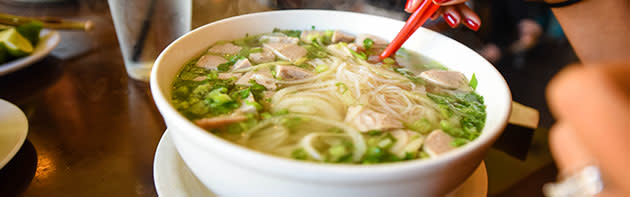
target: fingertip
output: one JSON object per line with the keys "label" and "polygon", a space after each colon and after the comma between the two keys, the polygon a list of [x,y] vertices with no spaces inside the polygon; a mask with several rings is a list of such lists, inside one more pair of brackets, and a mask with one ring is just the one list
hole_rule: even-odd
{"label": "fingertip", "polygon": [[[547,87],[546,92],[548,102],[551,112],[556,116],[565,113],[562,111],[566,110],[568,102],[572,101],[576,95],[574,95],[572,90],[574,86],[581,82],[575,80],[575,76],[580,74],[582,67],[577,65],[570,65],[565,68],[558,73],[554,78],[552,78]],[[572,108],[569,105],[568,108]]]}
{"label": "fingertip", "polygon": [[447,24],[453,28],[457,27],[459,25],[461,17],[459,12],[456,10],[454,6],[448,6],[444,7],[443,17],[447,23]]}
{"label": "fingertip", "polygon": [[431,20],[435,20],[439,19],[439,18],[442,14],[443,13],[442,9],[438,9],[436,12],[435,11],[431,17]]}
{"label": "fingertip", "polygon": [[470,18],[466,18],[464,21],[464,24],[470,29],[474,31],[478,31],[480,27],[480,23]]}
{"label": "fingertip", "polygon": [[443,17],[447,23],[451,28],[455,28],[459,23],[458,19],[456,18],[451,14],[447,12],[443,14]]}
{"label": "fingertip", "polygon": [[468,28],[474,31],[478,31],[481,25],[481,21],[474,11],[464,4],[461,4],[456,6],[457,10],[462,13],[461,14],[463,18],[462,21]]}
{"label": "fingertip", "polygon": [[420,3],[421,0],[407,0],[404,11],[408,13],[413,13],[419,7]]}

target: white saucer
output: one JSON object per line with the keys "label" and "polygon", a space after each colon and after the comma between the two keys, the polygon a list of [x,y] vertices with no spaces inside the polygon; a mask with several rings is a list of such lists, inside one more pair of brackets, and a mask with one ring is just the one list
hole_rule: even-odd
{"label": "white saucer", "polygon": [[[163,135],[160,141],[156,151],[153,168],[154,178],[154,182],[158,195],[167,197],[174,196],[217,196],[209,190],[193,175],[179,155],[171,141],[168,128]],[[485,197],[487,194],[487,173],[483,161],[467,181],[447,196],[452,197]]]}
{"label": "white saucer", "polygon": [[13,157],[22,146],[26,138],[28,130],[28,122],[26,117],[22,111],[18,107],[7,101],[0,99],[0,169],[6,165]]}
{"label": "white saucer", "polygon": [[33,53],[27,56],[16,59],[5,63],[0,65],[0,76],[13,72],[28,66],[40,60],[50,53],[58,44],[60,40],[59,32],[44,29],[40,33],[40,39],[34,49]]}

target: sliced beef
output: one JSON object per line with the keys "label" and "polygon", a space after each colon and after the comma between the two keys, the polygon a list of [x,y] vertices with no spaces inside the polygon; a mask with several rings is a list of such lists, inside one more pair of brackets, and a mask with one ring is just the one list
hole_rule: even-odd
{"label": "sliced beef", "polygon": [[447,89],[451,89],[465,91],[472,91],[468,84],[466,77],[462,73],[455,71],[441,70],[437,69],[433,69],[429,70],[423,72],[419,74],[419,77],[423,79],[430,84],[439,87]]}
{"label": "sliced beef", "polygon": [[217,78],[220,79],[224,80],[229,79],[235,78],[237,79],[241,77],[243,75],[240,73],[234,73],[230,72],[226,72],[224,73],[219,73]]}
{"label": "sliced beef", "polygon": [[249,59],[253,62],[257,64],[265,63],[274,61],[276,57],[274,53],[269,49],[267,48],[263,48],[263,51],[258,53],[252,53],[249,55]]}
{"label": "sliced beef", "polygon": [[455,149],[456,148],[450,144],[453,142],[454,138],[449,135],[443,131],[439,129],[437,129],[433,131],[426,137],[424,144],[424,151],[426,152],[432,157],[445,153],[451,150]]}
{"label": "sliced beef", "polygon": [[247,68],[252,66],[252,65],[249,60],[245,58],[246,59],[241,59],[239,60],[233,65],[232,70],[237,70]]}
{"label": "sliced beef", "polygon": [[222,44],[216,45],[212,47],[207,51],[210,53],[224,55],[233,55],[239,53],[242,48],[242,47],[234,45],[235,44],[229,43],[224,43],[226,44]]}
{"label": "sliced beef", "polygon": [[235,110],[235,113],[246,114],[256,114],[257,112],[257,110],[255,106],[251,104],[256,102],[252,93],[250,92],[248,97],[247,98],[242,100],[241,105],[238,109]]}
{"label": "sliced beef", "polygon": [[282,59],[287,60],[293,62],[303,57],[307,54],[307,50],[304,48],[296,44],[282,43],[266,43],[262,45],[272,51],[275,55]]}
{"label": "sliced beef", "polygon": [[195,124],[203,128],[208,130],[221,127],[226,126],[230,124],[239,122],[247,120],[247,116],[238,114],[233,114],[231,115],[226,115],[209,118],[205,118],[201,119],[195,121]]}
{"label": "sliced beef", "polygon": [[354,36],[347,34],[338,30],[335,30],[333,33],[331,40],[333,43],[342,42],[352,42],[355,38]]}
{"label": "sliced beef", "polygon": [[250,71],[246,73],[235,82],[236,85],[239,85],[250,86],[250,80],[252,80],[256,81],[256,83],[263,85],[266,89],[271,90],[275,90],[277,87],[275,83],[275,79],[273,77],[271,73],[268,69],[263,69],[255,71]]}
{"label": "sliced beef", "polygon": [[277,78],[281,80],[297,80],[306,78],[310,77],[314,74],[313,73],[305,69],[294,66],[281,65],[277,65],[275,68],[276,74],[276,78]]}
{"label": "sliced beef", "polygon": [[259,40],[269,43],[280,43],[293,44],[297,44],[299,41],[299,39],[294,37],[290,37],[283,34],[275,34],[273,35],[265,35],[261,36]]}
{"label": "sliced beef", "polygon": [[199,82],[207,79],[207,77],[205,76],[198,76],[194,78],[191,80]]}
{"label": "sliced beef", "polygon": [[386,114],[375,111],[359,105],[349,107],[345,117],[345,121],[351,124],[360,131],[365,132],[372,130],[379,130],[394,129],[403,128],[402,123],[394,118]]}
{"label": "sliced beef", "polygon": [[208,54],[207,54],[203,56],[194,64],[198,67],[202,67],[209,70],[217,70],[217,69],[220,64],[227,63],[228,61],[222,57]]}
{"label": "sliced beef", "polygon": [[300,35],[300,40],[301,40],[305,43],[309,44],[313,42],[311,41],[315,38],[323,36],[323,32],[314,30],[305,30],[307,31],[302,31]]}

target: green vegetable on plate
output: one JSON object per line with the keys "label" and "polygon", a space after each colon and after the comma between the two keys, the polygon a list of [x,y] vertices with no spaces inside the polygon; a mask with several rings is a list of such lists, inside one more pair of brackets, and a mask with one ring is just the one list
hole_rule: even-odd
{"label": "green vegetable on plate", "polygon": [[15,27],[2,25],[0,28],[0,63],[4,63],[15,59],[29,55],[34,51],[35,46],[39,40],[39,34],[42,28],[42,24],[39,22],[33,22],[25,24]]}

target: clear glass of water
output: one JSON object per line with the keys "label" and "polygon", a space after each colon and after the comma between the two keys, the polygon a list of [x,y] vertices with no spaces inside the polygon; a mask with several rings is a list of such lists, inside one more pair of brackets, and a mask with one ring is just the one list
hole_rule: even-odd
{"label": "clear glass of water", "polygon": [[126,70],[129,76],[134,79],[144,81],[148,81],[151,68],[155,60],[161,51],[172,41],[189,31],[191,27],[192,9],[192,0],[108,0],[110,10],[113,20],[117,36],[123,57]]}

